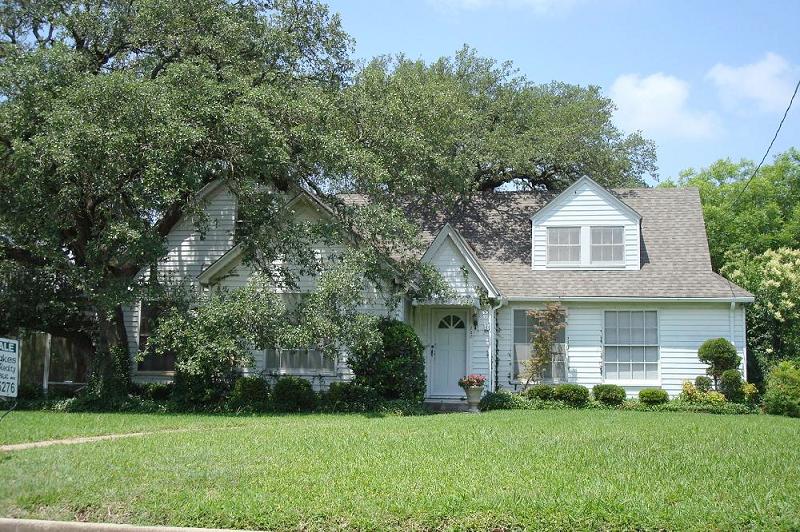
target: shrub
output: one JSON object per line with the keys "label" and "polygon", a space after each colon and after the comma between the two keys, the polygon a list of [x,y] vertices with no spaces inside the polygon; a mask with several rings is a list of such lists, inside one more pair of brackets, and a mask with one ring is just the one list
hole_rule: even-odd
{"label": "shrub", "polygon": [[699,392],[704,393],[710,391],[713,383],[709,377],[700,375],[696,377],[694,385]]}
{"label": "shrub", "polygon": [[800,417],[800,367],[790,362],[785,361],[779,364],[771,370],[768,377],[766,391],[764,395],[764,407],[766,412],[770,414],[783,415],[794,417]]}
{"label": "shrub", "polygon": [[383,399],[391,400],[400,399],[423,402],[426,386],[424,351],[423,346],[413,328],[409,325],[396,320],[383,320],[379,326],[382,337],[382,348],[352,353],[347,362],[355,374],[355,383],[374,389]]}
{"label": "shrub", "polygon": [[696,402],[700,401],[704,393],[699,390],[692,382],[687,380],[683,382],[681,394],[679,396],[679,400],[690,402]]}
{"label": "shrub", "polygon": [[745,401],[748,405],[755,405],[758,401],[759,390],[755,384],[747,382],[742,384],[742,393],[744,397]]}
{"label": "shrub", "polygon": [[238,410],[253,411],[257,412],[266,411],[269,407],[269,399],[270,387],[266,380],[257,376],[243,376],[235,381],[231,395],[228,402],[229,409]]}
{"label": "shrub", "polygon": [[313,410],[316,403],[316,395],[312,388],[310,382],[302,378],[289,376],[279,378],[273,387],[271,405],[274,410],[280,412],[304,412]]}
{"label": "shrub", "polygon": [[740,372],[735,369],[730,369],[722,372],[720,379],[720,390],[728,401],[736,403],[740,403],[744,402],[744,394],[742,388],[744,383]]}
{"label": "shrub", "polygon": [[736,349],[731,342],[723,338],[716,338],[705,341],[700,347],[698,351],[698,357],[700,361],[710,365],[707,371],[714,381],[715,387],[717,387],[720,377],[724,371],[737,368],[741,361],[741,357],[738,356]]}
{"label": "shrub", "polygon": [[355,382],[334,382],[330,386],[327,392],[323,394],[320,398],[323,410],[334,412],[365,412],[378,410],[381,404],[381,400],[378,394],[374,389],[367,387]]}
{"label": "shrub", "polygon": [[576,384],[559,384],[554,389],[553,397],[555,400],[562,401],[568,405],[578,407],[583,406],[589,401],[589,389],[583,386]]}
{"label": "shrub", "polygon": [[535,399],[545,401],[553,400],[554,388],[552,385],[544,384],[536,384],[529,387],[526,391],[521,394],[528,399]]}
{"label": "shrub", "polygon": [[481,411],[500,410],[525,409],[530,408],[531,405],[529,400],[519,395],[510,392],[506,390],[499,390],[501,391],[487,393],[480,399],[479,408]]}
{"label": "shrub", "polygon": [[620,405],[626,398],[626,393],[625,389],[619,386],[611,384],[600,384],[594,386],[592,390],[593,395],[596,400],[604,404],[611,405]]}
{"label": "shrub", "polygon": [[174,390],[174,383],[148,383],[141,386],[141,397],[144,399],[156,401],[166,401],[170,399]]}
{"label": "shrub", "polygon": [[701,403],[705,404],[714,405],[721,405],[726,404],[726,399],[724,395],[720,392],[716,391],[711,391],[704,394],[701,398]]}
{"label": "shrub", "polygon": [[669,400],[669,395],[665,390],[658,388],[646,388],[639,391],[639,398],[640,402],[647,405],[657,405],[667,403]]}

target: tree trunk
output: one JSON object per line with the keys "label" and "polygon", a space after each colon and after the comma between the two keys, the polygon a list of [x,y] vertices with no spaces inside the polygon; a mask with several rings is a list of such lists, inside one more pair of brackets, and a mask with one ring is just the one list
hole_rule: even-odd
{"label": "tree trunk", "polygon": [[103,400],[107,406],[113,406],[114,401],[125,397],[130,383],[130,363],[127,336],[124,324],[124,317],[121,306],[117,305],[110,313],[98,312],[97,317],[97,327],[92,364],[90,383],[88,389],[90,396]]}

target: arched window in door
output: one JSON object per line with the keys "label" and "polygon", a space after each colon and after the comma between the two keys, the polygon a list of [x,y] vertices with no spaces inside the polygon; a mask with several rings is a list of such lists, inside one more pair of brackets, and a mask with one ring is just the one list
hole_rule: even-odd
{"label": "arched window in door", "polygon": [[449,315],[442,318],[439,323],[438,326],[439,329],[464,329],[465,325],[463,319],[458,316],[454,315]]}

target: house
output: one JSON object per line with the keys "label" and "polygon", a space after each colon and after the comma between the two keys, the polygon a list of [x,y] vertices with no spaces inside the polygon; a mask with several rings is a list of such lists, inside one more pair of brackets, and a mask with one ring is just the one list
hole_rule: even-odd
{"label": "house", "polygon": [[[436,266],[458,296],[450,301],[407,301],[390,309],[383,301],[381,289],[365,287],[363,311],[381,315],[390,314],[413,325],[425,346],[428,399],[435,402],[459,401],[464,396],[456,381],[468,372],[486,375],[488,390],[521,388],[520,362],[530,355],[530,339],[535,326],[527,312],[555,300],[565,309],[565,326],[555,346],[557,355],[545,373],[548,380],[583,384],[616,383],[632,395],[645,387],[661,387],[674,396],[680,392],[682,383],[706,372],[696,353],[703,340],[718,337],[728,338],[746,360],[745,306],[754,296],[712,271],[698,190],[650,188],[607,190],[586,176],[558,195],[535,192],[495,192],[478,194],[457,208],[437,209],[424,200],[404,205],[407,215],[420,224],[427,247],[422,260]],[[251,273],[233,242],[236,219],[236,197],[222,185],[211,185],[202,192],[213,227],[202,236],[185,220],[169,234],[169,253],[160,265],[160,271],[203,287],[235,287],[244,284]],[[352,378],[344,356],[334,361],[311,349],[256,352],[256,367],[246,370],[273,377],[283,374],[301,375],[322,389],[334,381]],[[132,358],[147,337],[152,310],[145,302],[125,311]],[[133,362],[133,378],[138,381],[169,379],[172,361],[162,358]],[[299,193],[286,205],[287,213],[306,219],[328,215],[326,209],[311,195]],[[314,278],[301,278],[299,292],[313,290]],[[358,196],[344,196],[345,201],[356,203],[364,200]],[[288,301],[299,294],[285,294]]]}

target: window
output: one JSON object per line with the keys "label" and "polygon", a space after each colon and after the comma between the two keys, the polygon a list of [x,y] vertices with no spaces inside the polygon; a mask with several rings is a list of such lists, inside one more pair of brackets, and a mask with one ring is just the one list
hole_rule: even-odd
{"label": "window", "polygon": [[284,374],[316,374],[321,373],[334,374],[336,370],[336,361],[332,356],[327,356],[320,350],[313,348],[306,349],[268,349],[266,352],[266,370]]}
{"label": "window", "polygon": [[[334,357],[325,355],[323,351],[315,347],[287,348],[276,347],[266,350],[265,365],[267,371],[283,374],[317,374],[321,373],[336,374],[336,361]],[[302,318],[301,311],[311,293],[297,293],[286,292],[281,294],[289,315],[289,322],[296,325]]]}
{"label": "window", "polygon": [[170,353],[162,355],[158,355],[146,352],[147,341],[157,327],[158,319],[163,310],[159,305],[147,302],[142,302],[140,309],[139,334],[139,350],[145,353],[144,357],[137,364],[137,371],[146,372],[151,371],[156,372],[175,371],[175,355]]}
{"label": "window", "polygon": [[465,325],[463,319],[458,316],[454,315],[449,315],[441,319],[438,325],[438,329],[464,329]]}
{"label": "window", "polygon": [[591,263],[620,263],[624,262],[624,227],[591,227]]}
{"label": "window", "polygon": [[580,237],[581,227],[547,227],[547,264],[579,264],[581,259],[580,253],[581,249]]}
{"label": "window", "polygon": [[604,375],[607,380],[652,381],[658,379],[659,353],[658,324],[656,311],[605,311],[604,342],[605,351],[604,362]]}
{"label": "window", "polygon": [[[529,310],[514,310],[513,317],[513,332],[514,350],[512,374],[514,380],[519,380],[522,370],[522,362],[530,358],[533,338],[536,332],[537,325],[535,319],[529,315]],[[553,354],[551,365],[545,369],[543,376],[544,381],[558,382],[566,380],[566,345],[565,328],[561,328],[558,333],[553,348]]]}

